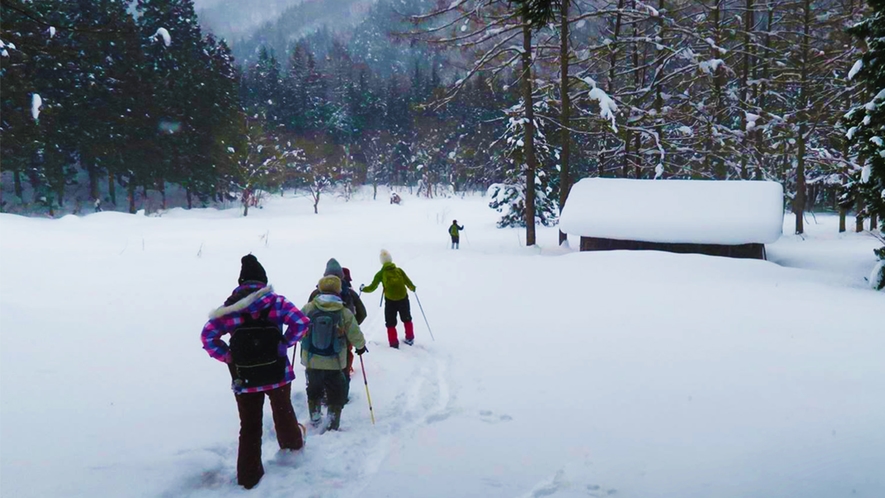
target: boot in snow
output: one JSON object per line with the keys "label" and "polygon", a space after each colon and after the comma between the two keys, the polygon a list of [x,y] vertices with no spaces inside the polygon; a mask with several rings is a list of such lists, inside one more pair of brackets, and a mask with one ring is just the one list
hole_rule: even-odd
{"label": "boot in snow", "polygon": [[414,342],[414,331],[413,322],[404,322],[405,334],[405,343],[411,346]]}
{"label": "boot in snow", "polygon": [[342,407],[337,405],[330,405],[328,408],[329,420],[329,424],[327,430],[333,430],[337,431],[339,429]]}
{"label": "boot in snow", "polygon": [[388,327],[387,330],[388,338],[390,347],[394,348],[398,348],[399,346],[397,331],[395,327]]}
{"label": "boot in snow", "polygon": [[319,400],[308,400],[308,404],[310,417],[310,422],[311,426],[315,428],[319,427],[322,420],[322,407]]}

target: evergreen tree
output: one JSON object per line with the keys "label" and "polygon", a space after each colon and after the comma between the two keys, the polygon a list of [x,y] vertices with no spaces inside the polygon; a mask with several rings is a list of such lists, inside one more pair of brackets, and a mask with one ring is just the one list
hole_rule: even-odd
{"label": "evergreen tree", "polygon": [[[854,182],[865,201],[865,210],[868,215],[879,220],[881,230],[885,229],[885,137],[885,81],[885,0],[868,0],[873,12],[869,18],[850,29],[851,33],[867,42],[868,50],[852,71],[854,78],[863,84],[870,99],[866,102],[851,109],[844,117],[851,127],[847,133],[862,160],[861,170],[855,174]],[[885,265],[879,264],[877,268],[879,275],[871,275],[871,285],[881,289],[885,286]],[[879,260],[885,260],[885,246],[876,251]]]}

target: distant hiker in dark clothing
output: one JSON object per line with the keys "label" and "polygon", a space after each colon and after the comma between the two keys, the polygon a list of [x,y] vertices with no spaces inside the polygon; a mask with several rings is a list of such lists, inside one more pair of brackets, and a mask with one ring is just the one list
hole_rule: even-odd
{"label": "distant hiker in dark clothing", "polygon": [[405,343],[411,346],[414,342],[414,329],[410,312],[410,306],[407,288],[414,292],[416,288],[404,271],[393,264],[391,254],[383,249],[380,254],[382,268],[375,276],[372,283],[368,286],[361,286],[362,291],[368,293],[374,292],[379,284],[382,284],[385,301],[385,320],[390,348],[399,348],[398,334],[396,328],[398,314],[403,322],[405,330]]}
{"label": "distant hiker in dark clothing", "polygon": [[452,243],[452,249],[459,249],[460,233],[461,230],[464,230],[464,226],[458,226],[457,220],[453,220],[453,222],[449,229],[449,233],[451,237]]}
{"label": "distant hiker in dark clothing", "polygon": [[[237,468],[237,482],[248,490],[257,485],[264,473],[261,457],[263,403],[265,394],[270,400],[277,439],[281,450],[300,450],[303,446],[303,437],[291,401],[291,382],[296,377],[286,354],[288,348],[294,346],[308,331],[309,318],[283,296],[276,294],[270,286],[264,268],[252,254],[242,257],[239,285],[221,307],[212,312],[202,332],[203,347],[211,357],[228,364],[240,419],[240,429]],[[231,334],[229,345],[220,339],[224,334]],[[281,332],[283,325],[287,326],[286,333]]]}
{"label": "distant hiker in dark clothing", "polygon": [[319,427],[322,419],[321,400],[325,397],[328,404],[328,430],[338,430],[343,406],[347,400],[347,381],[343,372],[347,362],[346,345],[348,341],[356,347],[356,354],[361,355],[367,352],[365,339],[353,314],[345,307],[340,295],[342,290],[341,281],[337,276],[329,275],[322,278],[318,285],[320,294],[302,309],[311,321],[310,329],[301,342],[301,362],[306,368],[308,385],[307,390],[308,404],[311,422],[314,427]]}
{"label": "distant hiker in dark clothing", "polygon": [[401,198],[396,192],[392,192],[390,198],[390,203],[399,205],[401,202]]}
{"label": "distant hiker in dark clothing", "polygon": [[[367,316],[367,311],[357,292],[353,290],[349,276],[349,270],[342,268],[336,259],[333,258],[328,261],[325,269],[324,276],[334,275],[340,278],[342,285],[342,289],[339,295],[345,307],[351,311],[354,315],[358,325],[361,325]],[[347,362],[346,366],[343,370],[347,381],[347,393],[349,396],[349,383],[353,370],[353,363],[354,359],[353,346],[348,340],[347,347]],[[319,287],[310,294],[309,301],[313,301],[320,294]]]}

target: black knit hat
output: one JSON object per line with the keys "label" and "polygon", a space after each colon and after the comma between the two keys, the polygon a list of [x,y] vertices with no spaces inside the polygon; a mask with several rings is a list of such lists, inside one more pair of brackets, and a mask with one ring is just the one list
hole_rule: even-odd
{"label": "black knit hat", "polygon": [[241,258],[241,269],[239,277],[239,284],[242,284],[248,281],[258,281],[266,284],[268,280],[265,270],[254,255],[249,254]]}

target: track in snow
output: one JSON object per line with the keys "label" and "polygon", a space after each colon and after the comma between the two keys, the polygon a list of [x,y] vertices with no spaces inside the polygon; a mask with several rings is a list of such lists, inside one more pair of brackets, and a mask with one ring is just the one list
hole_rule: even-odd
{"label": "track in snow", "polygon": [[[375,411],[376,425],[371,425],[361,371],[356,364],[351,386],[350,401],[342,414],[342,431],[322,434],[308,434],[304,450],[294,455],[279,455],[269,406],[265,404],[263,447],[264,479],[249,495],[256,497],[358,496],[370,483],[392,451],[401,443],[408,440],[422,426],[445,420],[454,412],[447,373],[449,360],[431,347],[419,343],[411,347],[402,344],[400,350],[390,349],[386,343],[386,333],[375,326],[378,314],[364,324],[369,340],[370,353],[364,357]],[[214,497],[239,495],[242,491],[236,484],[237,427],[231,427],[230,442],[227,446],[193,451],[206,461],[200,474],[188,476],[168,490],[164,496]],[[302,373],[293,383],[293,403],[300,423],[308,420]],[[382,343],[370,339],[380,335],[384,336]]]}

